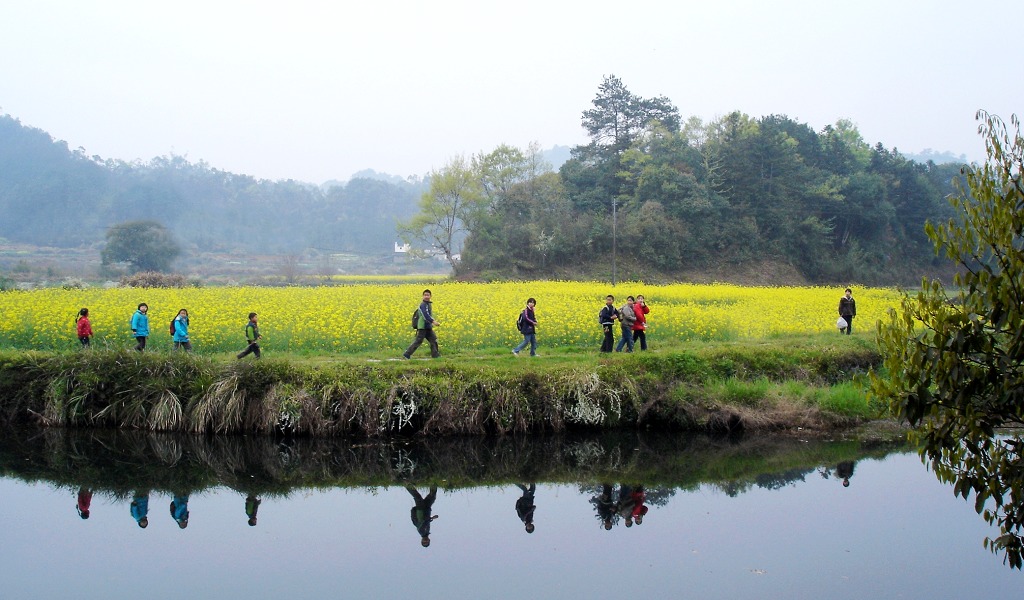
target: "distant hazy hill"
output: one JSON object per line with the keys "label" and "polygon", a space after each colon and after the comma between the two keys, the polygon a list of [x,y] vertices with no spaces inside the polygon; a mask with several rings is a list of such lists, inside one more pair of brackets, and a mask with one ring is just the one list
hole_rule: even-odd
{"label": "distant hazy hill", "polygon": [[27,127],[8,115],[0,116],[0,237],[16,242],[60,246],[75,246],[102,241],[107,228],[114,223],[139,219],[153,219],[164,223],[184,242],[198,250],[245,250],[263,253],[293,252],[312,247],[329,251],[388,253],[393,249],[396,222],[414,214],[424,184],[366,170],[345,184],[320,187],[293,181],[268,181],[227,172],[175,156],[155,158],[147,163],[129,163],[86,156],[38,129]]}
{"label": "distant hazy hill", "polygon": [[951,152],[938,152],[930,149],[926,149],[916,154],[903,154],[908,159],[923,164],[929,161],[937,165],[950,163],[965,164],[969,162],[965,154],[955,155]]}

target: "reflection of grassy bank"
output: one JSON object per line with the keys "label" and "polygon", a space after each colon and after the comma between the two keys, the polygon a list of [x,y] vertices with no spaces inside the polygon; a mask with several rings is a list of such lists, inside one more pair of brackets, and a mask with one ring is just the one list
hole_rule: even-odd
{"label": "reflection of grassy bank", "polygon": [[285,443],[265,437],[176,435],[139,432],[5,429],[0,432],[0,474],[30,482],[44,482],[72,489],[83,487],[118,498],[127,498],[136,490],[195,492],[218,486],[261,495],[283,495],[302,488],[391,486],[409,481],[433,481],[450,488],[505,484],[522,481],[573,483],[632,482],[652,487],[688,489],[713,484],[733,494],[755,487],[773,489],[792,483],[822,468],[834,467],[838,462],[881,458],[906,446],[903,442],[813,441],[758,436],[740,440],[700,436],[624,433],[595,436],[464,437],[429,440],[352,443],[339,438],[295,439]]}
{"label": "reflection of grassy bank", "polygon": [[51,425],[132,428],[167,431],[272,433],[282,430],[307,435],[419,433],[441,435],[629,427],[646,427],[709,431],[823,429],[852,424],[878,415],[851,381],[856,375],[878,362],[877,352],[868,340],[819,337],[739,343],[701,344],[682,350],[602,356],[573,354],[547,355],[542,359],[512,359],[507,354],[428,361],[373,361],[360,357],[292,357],[240,363],[220,357],[101,351],[57,353],[0,352],[0,419],[9,423],[33,420]]}

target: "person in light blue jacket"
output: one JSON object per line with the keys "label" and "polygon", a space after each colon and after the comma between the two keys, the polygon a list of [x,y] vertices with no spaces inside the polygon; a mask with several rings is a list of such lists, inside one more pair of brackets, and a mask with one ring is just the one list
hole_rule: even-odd
{"label": "person in light blue jacket", "polygon": [[145,303],[140,303],[130,322],[130,327],[137,343],[134,349],[140,352],[144,351],[149,333],[148,305]]}
{"label": "person in light blue jacket", "polygon": [[182,307],[173,322],[174,328],[173,340],[175,350],[183,350],[187,352],[192,352],[192,347],[188,333],[189,321],[188,310]]}

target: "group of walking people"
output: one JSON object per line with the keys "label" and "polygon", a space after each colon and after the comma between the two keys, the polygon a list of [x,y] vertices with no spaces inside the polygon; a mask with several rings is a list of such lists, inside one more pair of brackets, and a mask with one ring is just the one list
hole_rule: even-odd
{"label": "group of walking people", "polygon": [[[605,299],[605,305],[598,314],[598,321],[604,333],[600,349],[601,353],[622,352],[632,353],[638,344],[641,351],[647,351],[647,315],[651,312],[643,295],[627,296],[625,303],[616,308],[614,295],[608,294]],[[402,354],[402,359],[410,359],[424,341],[428,342],[432,358],[441,356],[434,328],[441,323],[433,316],[432,291],[424,289],[421,302],[412,315],[411,324],[416,333],[413,341]],[[516,327],[524,339],[511,352],[517,357],[529,345],[531,358],[538,355],[536,299],[531,296],[517,318]],[[176,350],[192,351],[189,335],[189,317],[187,309],[181,308],[168,327]],[[130,321],[132,336],[137,340],[134,349],[141,352],[145,349],[150,332],[147,303],[140,303]],[[856,304],[849,287],[839,302],[837,325],[841,333],[852,334],[852,322],[856,314]],[[240,359],[250,354],[260,357],[258,313],[250,312],[245,326],[246,346],[236,357]],[[88,308],[81,308],[76,319],[76,333],[82,346],[89,347],[93,335]],[[614,330],[617,322],[621,332],[619,340],[615,345]]]}
{"label": "group of walking people", "polygon": [[[137,341],[133,349],[140,352],[145,350],[151,333],[149,321],[149,306],[145,303],[140,303],[130,319],[129,324],[132,337]],[[192,352],[192,346],[189,334],[189,314],[187,309],[181,308],[167,327],[176,351]],[[236,357],[240,359],[250,354],[260,359],[259,341],[262,337],[259,331],[257,312],[250,312],[245,327],[247,346]],[[76,320],[76,334],[83,348],[90,347],[93,334],[88,307],[83,307],[78,313]]]}
{"label": "group of walking people", "polygon": [[[601,352],[621,351],[632,352],[637,343],[643,352],[648,349],[646,336],[647,316],[650,312],[643,295],[628,296],[626,302],[616,309],[614,295],[607,295],[605,307],[601,309],[598,318],[604,333],[604,340],[601,347]],[[438,358],[440,354],[437,338],[434,328],[441,323],[433,317],[432,292],[426,288],[422,294],[422,300],[411,319],[412,327],[416,332],[415,339],[402,355],[402,359],[409,359],[425,340],[429,343],[432,358]],[[530,296],[516,320],[516,328],[524,338],[511,352],[518,358],[528,345],[531,357],[536,357],[538,344],[537,337],[538,318],[536,312],[537,300]],[[614,325],[618,322],[622,332],[618,345],[614,346]]]}
{"label": "group of walking people", "polygon": [[605,300],[605,305],[599,313],[598,320],[603,329],[604,336],[600,352],[612,352],[614,341],[614,327],[616,320],[620,325],[621,334],[618,344],[613,347],[616,352],[622,352],[624,347],[627,352],[633,352],[635,343],[639,342],[640,350],[645,351],[647,347],[646,333],[647,323],[646,315],[650,312],[643,295],[634,296],[627,296],[626,302],[620,307],[616,309],[614,296],[609,294]]}

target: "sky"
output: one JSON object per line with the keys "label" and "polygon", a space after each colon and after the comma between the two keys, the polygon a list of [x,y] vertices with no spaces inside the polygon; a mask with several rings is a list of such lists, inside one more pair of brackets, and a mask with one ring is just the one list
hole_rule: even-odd
{"label": "sky", "polygon": [[737,110],[753,117],[782,114],[818,130],[843,118],[854,122],[865,141],[912,154],[928,149],[982,161],[985,151],[974,114],[981,108],[1004,118],[1024,113],[1024,70],[1018,34],[1024,24],[1024,3],[1019,0],[861,0],[857,2],[804,1],[572,0],[460,1],[178,0],[171,2],[104,0],[0,0],[0,111],[94,156],[130,161],[174,154],[219,169],[266,179],[293,179],[313,183],[345,179],[364,169],[406,177],[441,169],[453,158],[488,152],[500,145],[574,146],[588,142],[580,121],[606,75],[616,75],[635,96],[669,98],[685,119],[694,115],[708,122]]}

